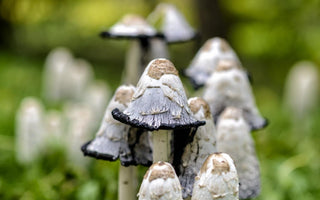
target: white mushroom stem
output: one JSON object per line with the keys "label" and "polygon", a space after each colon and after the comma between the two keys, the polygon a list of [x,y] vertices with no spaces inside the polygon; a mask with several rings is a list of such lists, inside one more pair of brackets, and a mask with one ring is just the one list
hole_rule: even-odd
{"label": "white mushroom stem", "polygon": [[137,83],[142,72],[141,69],[141,59],[142,51],[140,41],[137,39],[133,40],[132,39],[128,52],[127,50],[126,58],[125,69],[123,73],[123,78],[122,82],[126,84],[133,84],[133,85],[137,84]]}
{"label": "white mushroom stem", "polygon": [[136,167],[131,166],[127,167],[121,166],[120,164],[119,171],[118,192],[118,200],[135,200],[136,193],[135,188],[135,183],[136,177],[132,177],[135,176],[136,176],[135,170],[136,172]]}
{"label": "white mushroom stem", "polygon": [[166,130],[158,130],[152,132],[153,140],[153,162],[163,161],[168,162],[170,153],[170,144],[169,135],[170,131]]}

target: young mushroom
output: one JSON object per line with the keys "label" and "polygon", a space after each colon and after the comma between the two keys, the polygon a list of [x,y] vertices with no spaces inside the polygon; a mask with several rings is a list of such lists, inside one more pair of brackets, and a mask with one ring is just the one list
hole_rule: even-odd
{"label": "young mushroom", "polygon": [[231,106],[239,108],[243,110],[243,115],[246,120],[249,124],[252,130],[261,129],[267,125],[267,120],[261,116],[257,107],[255,101],[247,75],[245,71],[239,66],[237,62],[230,60],[221,60],[208,80],[205,86],[203,98],[207,101],[210,106],[211,112],[216,121],[219,115],[226,107]]}
{"label": "young mushroom", "polygon": [[169,163],[160,161],[153,164],[148,170],[145,175],[138,194],[139,200],[182,200],[181,187],[177,176],[173,168]]}
{"label": "young mushroom", "polygon": [[224,111],[219,118],[217,126],[217,151],[222,152],[228,153],[232,157],[237,168],[238,176],[239,176],[240,188],[239,195],[240,199],[244,199],[253,198],[257,196],[260,192],[260,175],[259,162],[256,155],[255,151],[254,142],[250,134],[250,128],[245,120],[242,115],[242,110],[237,108],[232,107],[228,107]]}
{"label": "young mushroom", "polygon": [[191,200],[217,200],[215,199],[224,200],[238,200],[239,183],[238,178],[237,171],[233,161],[229,155],[225,153],[214,153],[207,158],[202,167],[200,171],[196,177],[193,191],[193,195]]}
{"label": "young mushroom", "polygon": [[202,165],[208,156],[215,152],[216,152],[216,131],[212,116],[210,110],[209,105],[202,99],[198,97],[188,99],[188,103],[190,108],[194,116],[198,120],[202,120],[206,122],[205,126],[202,126],[198,128],[194,136],[193,141],[186,146],[183,153],[181,158],[181,162],[179,166],[178,175],[179,173],[179,179],[183,189],[183,198],[187,198],[188,196],[192,196],[192,192],[194,183],[194,179],[199,171]]}
{"label": "young mushroom", "polygon": [[16,136],[16,158],[19,163],[27,165],[31,163],[37,159],[43,150],[45,146],[45,134],[44,119],[43,121],[44,115],[44,109],[42,103],[36,98],[32,97],[28,97],[23,99],[17,112],[16,117],[16,130],[15,128]]}
{"label": "young mushroom", "polygon": [[125,66],[125,74],[124,83],[129,84],[136,84],[139,76],[142,72],[145,66],[149,61],[150,41],[153,38],[163,38],[163,35],[158,33],[153,27],[148,24],[146,20],[141,17],[137,15],[130,14],[124,16],[121,20],[110,28],[109,31],[105,31],[100,34],[103,38],[128,39],[132,41],[131,47],[127,54],[127,58]]}
{"label": "young mushroom", "polygon": [[164,34],[166,42],[168,43],[172,43],[185,42],[193,39],[197,37],[197,33],[195,31],[188,23],[184,17],[177,9],[174,5],[167,3],[160,3],[156,8],[148,17],[148,21],[156,27]]}
{"label": "young mushroom", "polygon": [[227,42],[227,41],[223,39],[218,37],[214,37],[206,41],[204,45],[199,50],[189,66],[185,71],[185,73],[190,79],[195,89],[202,87],[206,82],[217,66],[220,60],[224,60],[226,59],[234,61],[239,65],[241,64],[236,54]]}
{"label": "young mushroom", "polygon": [[200,126],[205,124],[205,122],[196,120],[192,115],[191,111],[187,103],[187,98],[181,81],[178,75],[178,72],[172,63],[166,59],[156,59],[151,61],[140,78],[135,92],[132,99],[127,108],[123,111],[116,109],[112,110],[112,114],[115,119],[132,126],[152,131],[153,139],[153,162],[160,161],[168,161],[170,152],[170,146],[169,139],[171,131],[169,130],[180,129],[186,129]]}

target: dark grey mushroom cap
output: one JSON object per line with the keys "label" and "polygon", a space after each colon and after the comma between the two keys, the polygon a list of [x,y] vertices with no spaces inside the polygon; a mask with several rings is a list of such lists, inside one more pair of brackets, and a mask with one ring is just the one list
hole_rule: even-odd
{"label": "dark grey mushroom cap", "polygon": [[104,38],[128,39],[142,39],[140,40],[157,37],[162,38],[164,37],[163,34],[159,33],[141,17],[137,15],[129,14],[123,17],[120,21],[111,27],[108,31],[104,31],[100,33],[100,36]]}
{"label": "dark grey mushroom cap", "polygon": [[137,88],[132,100],[128,106],[123,112],[118,109],[114,109],[112,112],[113,117],[117,120],[135,127],[146,129],[151,131],[161,129],[185,129],[193,127],[197,127],[205,124],[205,122],[196,120],[193,116],[188,105],[185,92],[177,71],[172,63],[166,59],[156,59],[151,61],[145,70],[139,81]]}

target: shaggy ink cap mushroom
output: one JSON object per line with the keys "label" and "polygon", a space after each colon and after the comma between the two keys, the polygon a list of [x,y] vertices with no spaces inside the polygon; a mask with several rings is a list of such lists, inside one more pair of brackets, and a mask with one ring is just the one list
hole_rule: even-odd
{"label": "shaggy ink cap mushroom", "polygon": [[238,108],[232,107],[227,107],[220,116],[218,121],[217,128],[217,151],[222,152],[228,153],[232,157],[237,168],[239,179],[240,184],[239,191],[239,195],[240,199],[246,199],[253,198],[259,195],[260,191],[260,174],[259,161],[256,154],[255,149],[254,141],[250,133],[250,128],[245,120],[242,115],[242,110]]}
{"label": "shaggy ink cap mushroom", "polygon": [[95,139],[84,144],[81,149],[85,156],[89,156],[94,157],[98,159],[113,161],[119,159],[132,160],[132,157],[126,138],[129,131],[130,127],[113,119],[111,112],[114,108],[118,108],[118,109],[123,111],[127,106],[130,101],[135,90],[134,86],[120,86],[116,91],[107,108],[100,128],[96,135]]}
{"label": "shaggy ink cap mushroom", "polygon": [[153,164],[148,170],[145,175],[138,194],[139,200],[182,200],[181,187],[179,180],[175,172],[173,167],[169,163],[160,161]]}
{"label": "shaggy ink cap mushroom", "polygon": [[142,75],[139,81],[135,92],[132,99],[127,108],[123,111],[116,109],[112,110],[112,114],[115,119],[134,127],[143,128],[152,131],[162,129],[168,130],[177,129],[185,129],[193,127],[197,127],[205,124],[205,122],[196,120],[193,116],[187,102],[187,98],[181,81],[178,75],[178,72],[172,63],[166,59],[154,59],[149,64]]}
{"label": "shaggy ink cap mushroom", "polygon": [[217,199],[222,200],[238,200],[239,183],[238,178],[237,171],[233,161],[229,155],[225,153],[215,153],[210,155],[203,164],[200,171],[196,177],[194,186],[193,193],[191,200],[213,200]]}
{"label": "shaggy ink cap mushroom", "polygon": [[214,37],[206,41],[204,45],[199,50],[189,66],[185,71],[185,73],[190,79],[195,89],[197,89],[203,86],[209,78],[210,76],[217,66],[220,60],[225,60],[225,59],[234,61],[240,66],[241,64],[238,57],[234,51],[230,46],[227,41],[223,39],[218,37]]}
{"label": "shaggy ink cap mushroom", "polygon": [[158,26],[159,30],[163,33],[168,44],[169,43],[173,43],[186,42],[195,39],[198,35],[195,31],[189,24],[184,17],[178,10],[174,5],[166,3],[160,3],[156,8],[148,17],[148,21],[156,26]]}
{"label": "shaggy ink cap mushroom", "polygon": [[203,120],[207,123],[205,125],[198,128],[194,136],[193,141],[186,146],[181,157],[179,157],[181,160],[179,166],[179,178],[182,188],[183,198],[187,198],[188,196],[192,196],[192,192],[194,183],[194,179],[200,170],[202,165],[208,156],[215,152],[216,152],[216,130],[212,116],[210,110],[208,103],[201,98],[197,97],[193,97],[188,100],[188,103],[194,117],[198,120]]}
{"label": "shaggy ink cap mushroom", "polygon": [[249,124],[252,130],[256,130],[264,128],[268,123],[266,119],[262,117],[256,105],[255,101],[249,81],[246,73],[235,61],[229,60],[221,60],[210,77],[207,81],[205,86],[203,98],[209,103],[212,114],[216,121],[223,110],[227,107],[231,106],[239,108],[243,110],[243,115],[246,120]]}
{"label": "shaggy ink cap mushroom", "polygon": [[111,38],[122,39],[120,38],[129,39],[142,39],[140,40],[157,37],[163,38],[164,36],[156,31],[146,20],[138,15],[131,14],[127,14],[129,15],[126,15],[118,22],[109,29],[109,31],[105,31],[100,34],[101,37],[106,38]]}

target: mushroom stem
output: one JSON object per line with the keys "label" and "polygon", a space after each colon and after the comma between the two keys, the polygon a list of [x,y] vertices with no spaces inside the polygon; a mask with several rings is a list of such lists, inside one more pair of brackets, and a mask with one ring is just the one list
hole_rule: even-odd
{"label": "mushroom stem", "polygon": [[141,64],[142,50],[140,42],[138,39],[134,39],[136,40],[132,40],[130,46],[129,50],[127,51],[126,58],[125,68],[123,76],[123,80],[122,82],[126,84],[133,84],[135,85],[138,81],[143,69],[141,69]]}
{"label": "mushroom stem", "polygon": [[153,140],[153,162],[163,161],[168,162],[170,153],[170,144],[169,135],[170,131],[166,130],[158,130],[152,132]]}
{"label": "mushroom stem", "polygon": [[134,185],[135,185],[134,181],[136,181],[136,177],[132,177],[136,175],[135,170],[136,172],[136,167],[131,166],[127,167],[125,167],[120,164],[119,171],[118,191],[118,200],[135,200],[136,194],[135,188]]}

